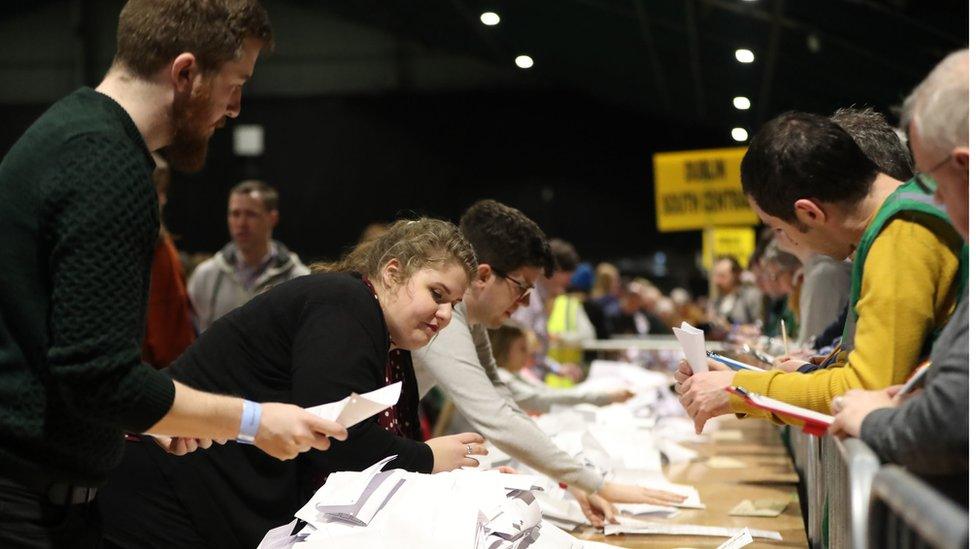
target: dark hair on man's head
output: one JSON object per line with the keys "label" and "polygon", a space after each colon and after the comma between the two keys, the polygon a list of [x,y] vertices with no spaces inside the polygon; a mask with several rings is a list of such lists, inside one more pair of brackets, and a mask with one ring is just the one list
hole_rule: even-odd
{"label": "dark hair on man's head", "polygon": [[853,108],[840,108],[829,117],[850,135],[866,155],[877,165],[881,172],[901,181],[906,181],[914,176],[914,165],[910,151],[893,127],[889,125],[882,114],[869,107],[859,109]]}
{"label": "dark hair on man's head", "polygon": [[538,225],[518,210],[493,200],[488,199],[476,202],[462,215],[459,226],[464,237],[473,245],[479,264],[487,264],[505,274],[526,266],[542,268],[546,277],[551,276],[554,268],[554,258],[545,235]]}
{"label": "dark hair on man's head", "polygon": [[766,213],[792,223],[797,221],[794,208],[795,201],[802,199],[813,199],[825,202],[853,205],[866,197],[879,170],[846,131],[826,117],[802,112],[787,112],[765,123],[753,138],[741,163],[741,175],[743,190]]}
{"label": "dark hair on man's head", "polygon": [[230,192],[229,195],[238,194],[250,195],[257,193],[260,200],[267,211],[277,210],[279,198],[278,192],[274,188],[260,180],[245,180],[233,187]]}
{"label": "dark hair on man's head", "polygon": [[549,244],[555,263],[555,270],[562,271],[574,271],[580,262],[580,258],[574,246],[568,242],[557,238],[549,239]]}
{"label": "dark hair on man's head", "polygon": [[258,39],[269,49],[273,47],[273,34],[268,14],[258,0],[128,0],[120,13],[117,34],[117,48],[113,64],[121,65],[136,76],[147,79],[181,53],[193,53],[204,74],[210,74],[220,69],[223,64],[240,56],[246,38]]}

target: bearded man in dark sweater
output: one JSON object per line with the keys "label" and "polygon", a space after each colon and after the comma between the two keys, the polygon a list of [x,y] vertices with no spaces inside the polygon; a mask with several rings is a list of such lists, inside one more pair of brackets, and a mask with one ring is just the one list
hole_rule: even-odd
{"label": "bearded man in dark sweater", "polygon": [[120,12],[117,52],[111,68],[97,89],[82,88],[56,103],[30,127],[0,163],[0,547],[86,547],[99,545],[98,517],[91,502],[96,490],[121,459],[124,432],[153,433],[168,450],[178,454],[227,438],[252,443],[274,457],[287,460],[310,448],[327,449],[330,435],[345,438],[344,428],[291,405],[253,402],[195,391],[140,362],[151,260],[159,226],[157,199],[151,179],[154,163],[149,152],[159,150],[175,169],[190,171],[202,168],[209,138],[227,117],[238,116],[242,84],[251,76],[259,52],[272,44],[269,18],[257,0],[130,0]]}

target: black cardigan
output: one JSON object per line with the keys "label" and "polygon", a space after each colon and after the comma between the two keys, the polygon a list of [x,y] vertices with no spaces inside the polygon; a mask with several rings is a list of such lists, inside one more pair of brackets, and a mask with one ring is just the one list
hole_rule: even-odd
{"label": "black cardigan", "polygon": [[[348,274],[318,274],[300,277],[269,290],[215,322],[168,370],[175,380],[206,391],[237,395],[256,402],[286,402],[306,407],[339,400],[353,392],[362,393],[382,388],[390,343],[381,308],[372,293],[359,278]],[[256,546],[268,529],[287,522],[316,489],[323,473],[345,470],[360,470],[393,453],[399,456],[389,467],[430,473],[434,456],[427,444],[395,436],[381,428],[374,417],[349,429],[348,441],[334,441],[327,452],[312,450],[284,463],[250,446],[231,442],[182,457],[167,455],[150,442],[129,444],[121,474],[131,478],[113,478],[102,494],[107,539],[137,544],[158,543],[160,530],[180,525],[164,523],[150,511],[158,506],[159,487],[138,486],[160,475],[133,474],[133,469],[155,465],[169,483],[197,531],[212,546]]]}

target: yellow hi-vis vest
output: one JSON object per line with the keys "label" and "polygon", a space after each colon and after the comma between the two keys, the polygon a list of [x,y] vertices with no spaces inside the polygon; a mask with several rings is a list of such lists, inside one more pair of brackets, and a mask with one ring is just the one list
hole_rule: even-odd
{"label": "yellow hi-vis vest", "polygon": [[[579,309],[582,305],[578,298],[563,294],[554,299],[547,325],[548,334],[557,334],[572,333],[577,331],[577,316]],[[581,364],[583,352],[579,346],[568,345],[564,343],[550,342],[547,355],[552,359],[563,364],[568,363]]]}

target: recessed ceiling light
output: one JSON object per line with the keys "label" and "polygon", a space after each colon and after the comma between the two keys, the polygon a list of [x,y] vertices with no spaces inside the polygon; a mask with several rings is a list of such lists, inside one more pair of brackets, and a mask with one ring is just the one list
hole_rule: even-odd
{"label": "recessed ceiling light", "polygon": [[734,140],[738,142],[745,142],[748,138],[748,133],[745,129],[740,127],[736,127],[731,130],[731,135]]}
{"label": "recessed ceiling light", "polygon": [[526,55],[520,55],[515,58],[515,63],[519,68],[526,69],[530,68],[534,65],[534,61],[530,56]]}
{"label": "recessed ceiling light", "polygon": [[500,17],[497,13],[488,11],[481,14],[480,19],[483,24],[487,26],[494,26],[500,24]]}
{"label": "recessed ceiling light", "polygon": [[741,110],[747,110],[751,107],[751,103],[749,98],[742,96],[738,96],[733,98],[733,104],[736,109]]}
{"label": "recessed ceiling light", "polygon": [[735,52],[735,58],[741,63],[751,63],[754,61],[755,57],[752,51],[748,49],[737,49]]}

